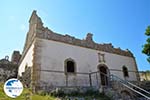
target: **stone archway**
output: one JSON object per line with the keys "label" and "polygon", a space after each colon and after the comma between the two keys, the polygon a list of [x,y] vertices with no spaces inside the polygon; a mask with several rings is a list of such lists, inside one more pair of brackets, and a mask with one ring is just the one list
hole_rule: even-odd
{"label": "stone archway", "polygon": [[107,86],[108,84],[108,79],[109,71],[107,66],[103,64],[100,64],[98,67],[98,69],[100,73],[100,77],[101,85],[103,86]]}

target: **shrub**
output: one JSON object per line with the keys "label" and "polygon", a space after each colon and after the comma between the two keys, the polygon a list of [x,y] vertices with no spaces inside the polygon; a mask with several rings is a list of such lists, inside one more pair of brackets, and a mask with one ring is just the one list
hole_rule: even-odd
{"label": "shrub", "polygon": [[85,94],[91,96],[99,95],[100,94],[99,91],[92,89],[94,88],[90,88],[86,90]]}
{"label": "shrub", "polygon": [[52,96],[59,97],[64,97],[65,95],[64,91],[61,90],[61,89],[57,89],[50,92],[51,97]]}
{"label": "shrub", "polygon": [[47,92],[40,90],[42,91],[38,91],[37,94],[42,96],[46,96],[47,94]]}

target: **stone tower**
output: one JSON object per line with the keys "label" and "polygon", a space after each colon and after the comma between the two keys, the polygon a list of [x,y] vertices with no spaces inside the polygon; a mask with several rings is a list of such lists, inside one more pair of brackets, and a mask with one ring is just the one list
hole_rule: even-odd
{"label": "stone tower", "polygon": [[21,55],[19,51],[14,51],[12,55],[11,62],[14,64],[18,64],[21,57]]}

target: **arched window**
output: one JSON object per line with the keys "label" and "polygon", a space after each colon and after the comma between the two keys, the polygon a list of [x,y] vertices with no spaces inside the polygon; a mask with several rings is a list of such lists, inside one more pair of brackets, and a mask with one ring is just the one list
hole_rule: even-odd
{"label": "arched window", "polygon": [[128,70],[129,69],[125,66],[122,67],[124,77],[129,77]]}
{"label": "arched window", "polygon": [[73,59],[69,58],[70,59],[66,59],[65,62],[65,73],[74,73],[72,74],[76,73],[76,65]]}

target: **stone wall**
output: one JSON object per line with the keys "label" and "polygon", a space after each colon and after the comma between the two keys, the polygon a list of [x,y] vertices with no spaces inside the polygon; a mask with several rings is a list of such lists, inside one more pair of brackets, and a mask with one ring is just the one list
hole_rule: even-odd
{"label": "stone wall", "polygon": [[77,46],[79,46],[92,49],[97,50],[103,51],[106,52],[120,55],[125,56],[133,57],[133,55],[128,49],[126,50],[122,50],[119,48],[114,48],[111,43],[107,44],[103,44],[95,43],[92,38],[93,37],[89,38],[89,34],[90,34],[92,33],[88,33],[85,40],[81,40],[69,35],[62,35],[54,32],[47,28],[42,28],[45,30],[40,31],[37,35],[37,37],[44,39],[52,40],[65,43]]}
{"label": "stone wall", "polygon": [[29,88],[30,86],[31,88],[31,67],[26,67],[25,72],[22,73],[22,75],[21,79],[24,84],[24,86]]}
{"label": "stone wall", "polygon": [[150,81],[150,71],[144,71],[146,72],[142,71],[144,72],[140,72],[139,76],[140,74],[140,80],[143,81]]}
{"label": "stone wall", "polygon": [[[35,62],[37,62],[38,66],[40,62],[40,70],[47,70],[60,71],[64,72],[65,60],[70,58],[74,60],[76,64],[76,71],[79,72],[88,73],[98,71],[98,67],[101,63],[102,64],[106,65],[108,69],[110,74],[114,74],[123,79],[125,78],[122,71],[122,67],[125,65],[128,69],[130,71],[136,71],[134,60],[132,57],[123,56],[106,52],[99,51],[97,50],[89,49],[78,46],[74,46],[64,43],[54,41],[50,40],[36,38],[36,41],[40,41],[39,47],[38,45],[38,50],[36,50],[37,54],[36,57],[39,59]],[[66,77],[65,73],[60,73],[44,71],[41,71],[40,74],[40,81],[49,83],[50,85],[54,86],[66,86]],[[90,76],[75,74],[73,74],[68,76],[68,86],[74,86],[74,84],[77,86],[90,86],[89,77]],[[129,73],[129,77],[127,78],[126,79],[130,81],[135,81],[137,80],[136,73],[130,72]],[[105,54],[105,62],[99,62],[98,52],[99,53]],[[93,85],[97,86],[100,84],[97,84],[97,80],[92,80]],[[112,69],[116,69],[117,71],[112,70]]]}
{"label": "stone wall", "polygon": [[21,55],[19,51],[14,51],[11,58],[11,62],[14,64],[18,64],[21,57]]}

